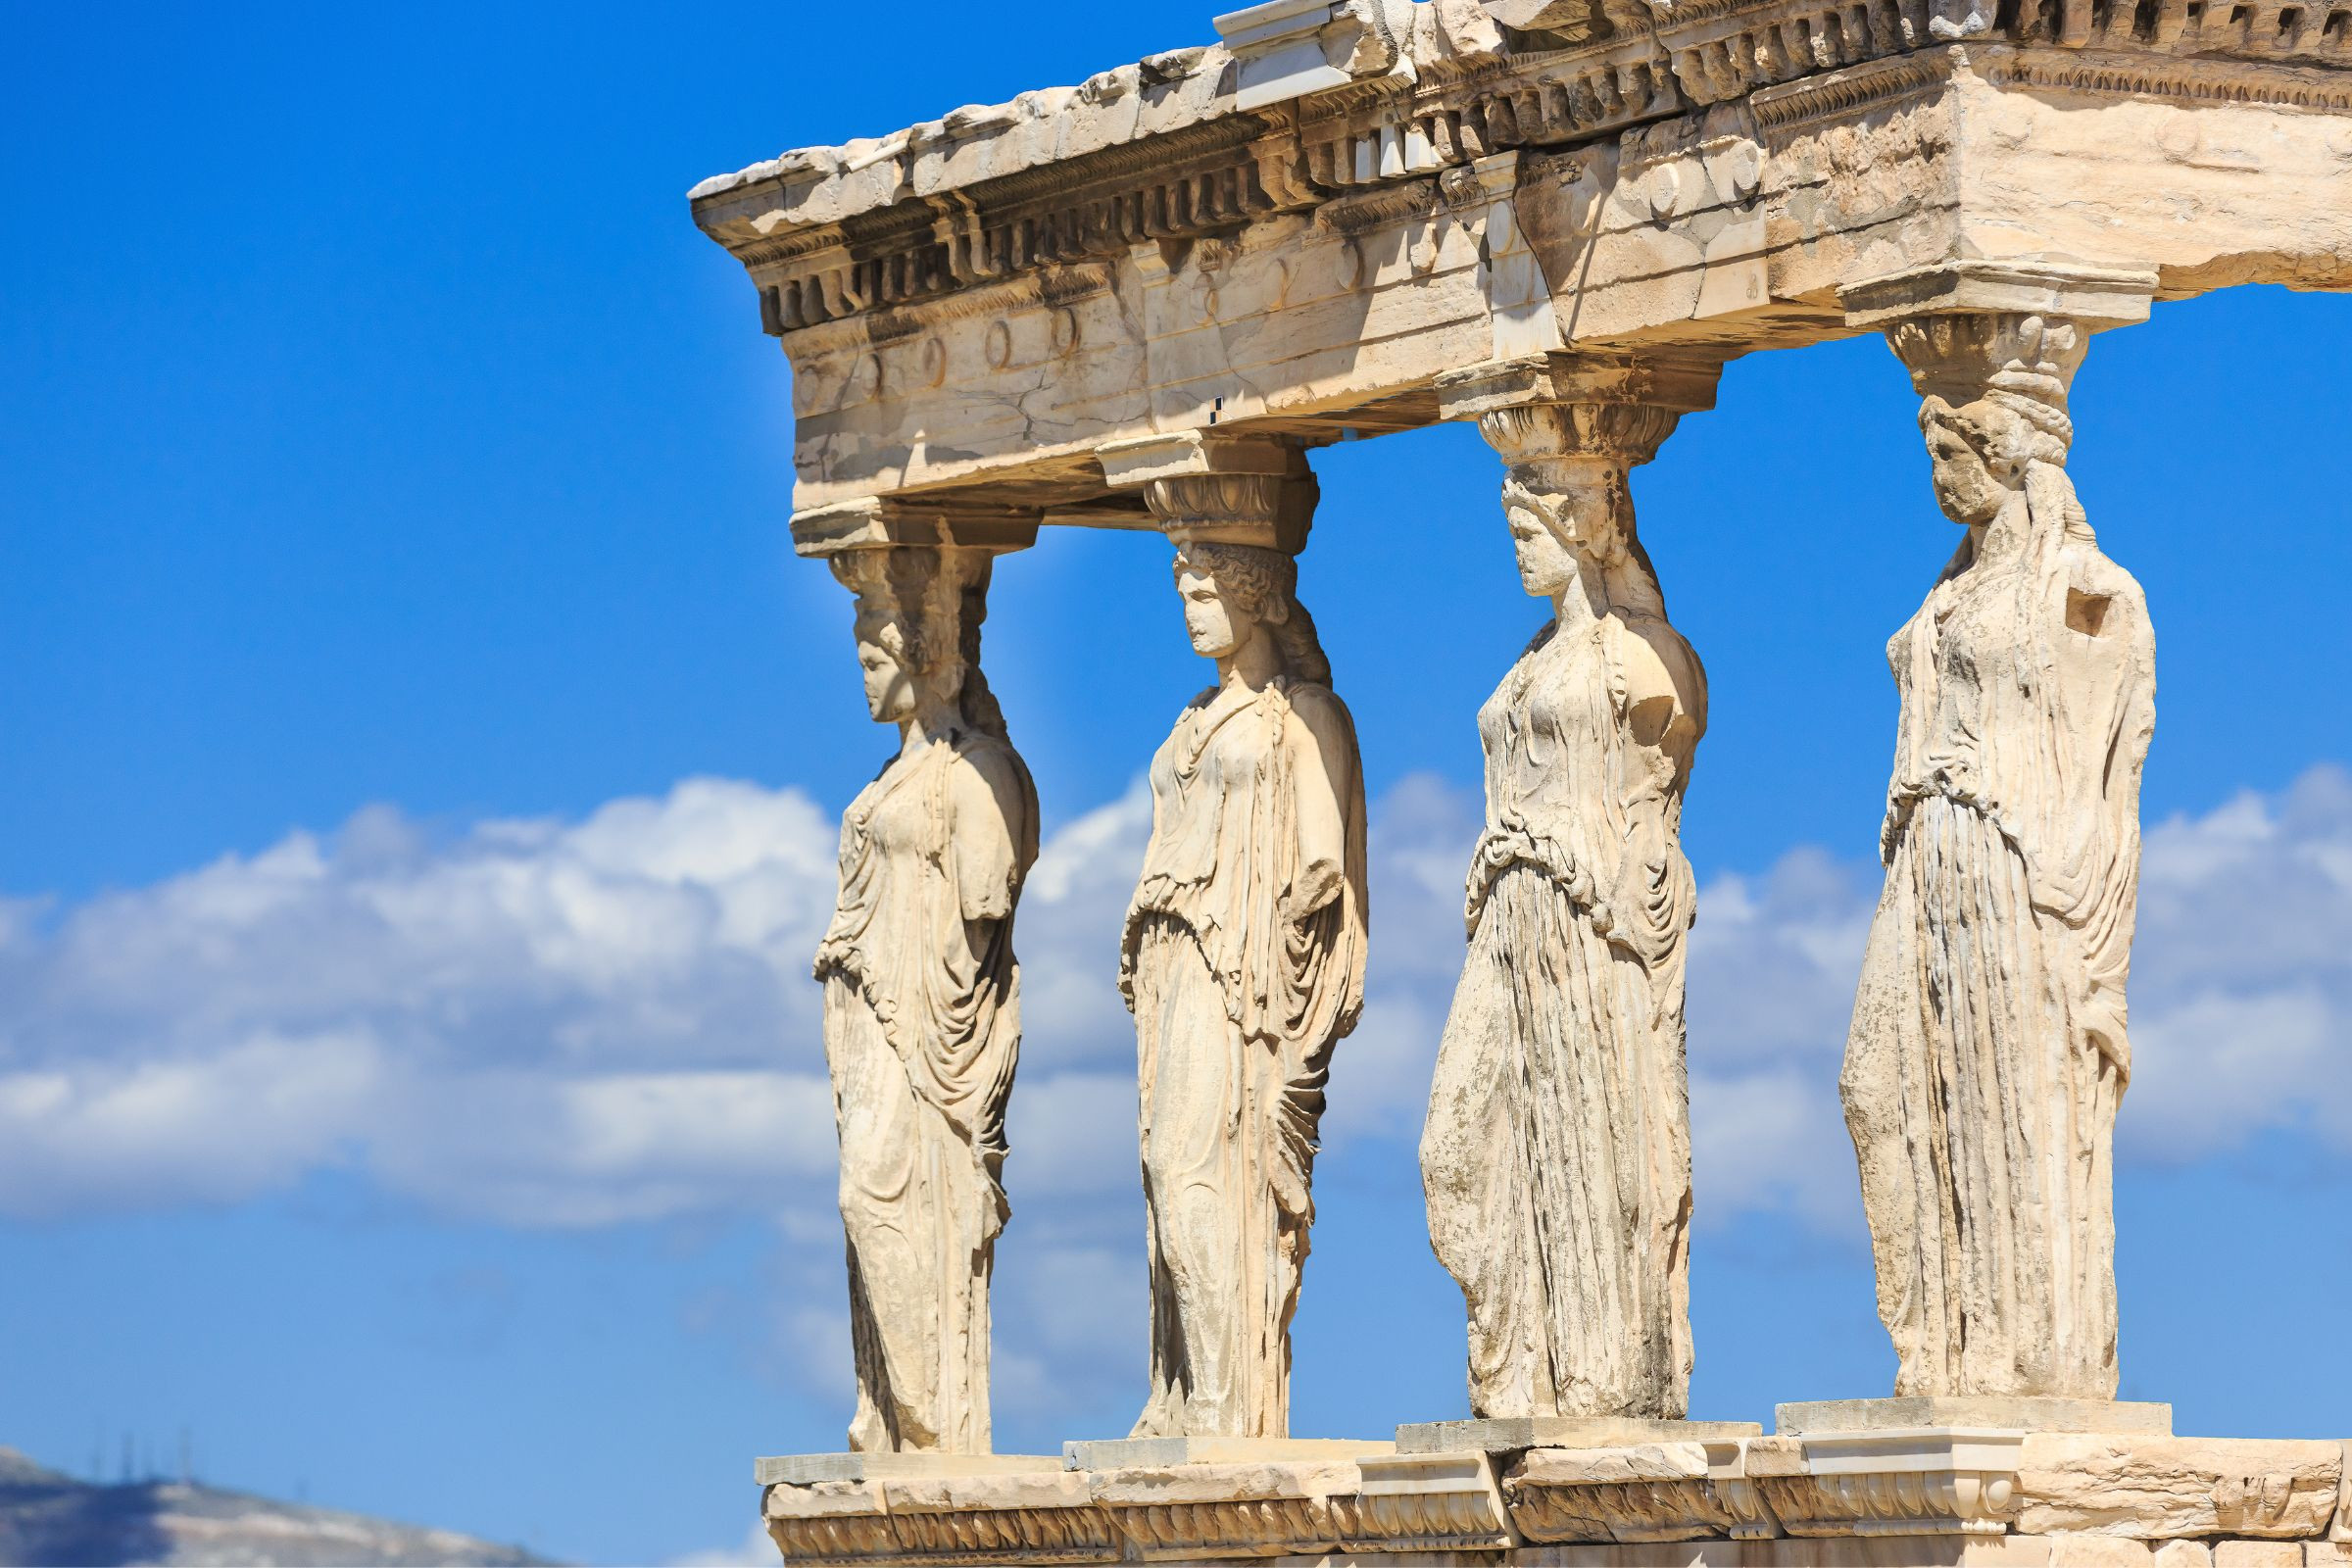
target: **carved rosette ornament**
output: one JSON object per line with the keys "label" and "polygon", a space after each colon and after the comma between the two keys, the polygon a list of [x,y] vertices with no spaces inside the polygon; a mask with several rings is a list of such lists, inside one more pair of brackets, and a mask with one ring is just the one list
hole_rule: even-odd
{"label": "carved rosette ornament", "polygon": [[1938,505],[1966,533],[1923,606],[1887,645],[1901,710],[1880,850],[1888,874],[1866,954],[1840,1084],[1874,1246],[1880,1311],[1899,1353],[1896,1395],[2113,1397],[2118,1384],[2111,1161],[2115,1113],[2130,1075],[2125,991],[2136,904],[2139,778],[2154,725],[2154,642],[2140,586],[2101,552],[2065,470],[2072,436],[2068,393],[2093,327],[2144,317],[2150,278],[2010,267],[1916,274],[1847,292],[1849,321],[1882,325],[1914,378]]}
{"label": "carved rosette ornament", "polygon": [[848,1438],[854,1451],[989,1452],[989,1291],[994,1242],[1010,1212],[1000,1176],[1006,1152],[1004,1120],[1019,1049],[1019,973],[1011,943],[1015,904],[1038,846],[1036,793],[979,667],[979,641],[992,557],[1036,525],[1005,514],[865,503],[796,517],[796,542],[804,554],[822,555],[857,599],[856,634],[869,711],[900,730],[901,746],[843,817],[837,909],[815,956],[841,1149],[840,1204],[847,1238],[858,1405]]}
{"label": "carved rosette ornament", "polygon": [[1297,590],[1293,553],[1303,544],[1315,490],[1297,447],[1265,438],[1234,443],[1195,433],[1125,444],[1101,454],[1113,485],[1142,485],[1153,514],[1178,547],[1174,576],[1194,649],[1216,662],[1217,682],[1188,705],[1150,767],[1154,821],[1142,875],[1126,919],[1119,983],[1138,1023],[1141,1141],[1152,1296],[1151,1393],[1136,1437],[1287,1437],[1290,1335],[1313,1213],[1309,1188],[1331,1054],[1360,1014],[1366,933],[1365,823],[1360,762],[1351,717],[1332,688],[1330,667]]}
{"label": "carved rosette ornament", "polygon": [[1689,410],[1710,406],[1717,365],[1561,356],[1466,371],[1440,382],[1441,408],[1455,417],[1472,416],[1508,466],[1502,498],[1524,586],[1555,611],[1478,716],[1486,762],[1487,822],[1466,881],[1469,954],[1441,1046],[1420,1154],[1434,1250],[1463,1289],[1469,1315],[1468,1388],[1475,1416],[1684,1416],[1691,1366],[1687,1244],[1691,1199],[1684,1017],[1685,936],[1695,912],[1695,884],[1678,842],[1682,801],[1706,716],[1706,678],[1696,655],[1669,622],[1654,571],[1637,536],[1627,480]]}

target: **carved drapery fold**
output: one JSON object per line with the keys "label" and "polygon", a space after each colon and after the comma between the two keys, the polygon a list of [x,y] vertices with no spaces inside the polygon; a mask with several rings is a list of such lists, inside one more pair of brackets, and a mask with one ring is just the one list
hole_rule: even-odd
{"label": "carved drapery fold", "polygon": [[1355,731],[1297,589],[1293,554],[1304,541],[1315,486],[1295,444],[1196,432],[1122,444],[1100,455],[1111,484],[1142,487],[1156,520],[1178,547],[1174,572],[1195,651],[1217,662],[1218,682],[1188,705],[1150,766],[1154,825],[1122,941],[1121,988],[1138,1021],[1141,1147],[1152,1298],[1151,1392],[1136,1436],[1287,1437],[1291,1330],[1313,1215],[1311,1176],[1333,1047],[1354,1027],[1361,1005],[1366,925],[1365,811]]}
{"label": "carved drapery fold", "polygon": [[2131,1070],[2124,997],[2136,903],[2139,779],[2153,726],[2153,637],[2139,585],[2101,552],[2064,468],[2073,437],[2068,395],[2093,327],[2144,317],[2149,277],[1982,266],[1915,274],[1847,292],[1849,320],[1882,326],[1915,381],[1938,504],[1967,533],[1924,605],[1887,646],[1902,708],[1881,845],[1888,875],[1865,956],[1841,1083],[1874,1246],[1880,1311],[1899,1352],[1897,1395],[2113,1397],[2117,1387],[2112,1158],[2114,1117]]}
{"label": "carved drapery fold", "polygon": [[1682,799],[1706,714],[1704,674],[1695,654],[1673,627],[1633,523],[1629,469],[1652,457],[1683,412],[1711,403],[1715,366],[1555,357],[1463,372],[1441,382],[1441,407],[1473,417],[1508,466],[1503,498],[1526,590],[1552,599],[1556,612],[1478,715],[1486,762],[1487,822],[1467,878],[1465,911],[1471,946],[1441,1048],[1421,1153],[1433,1247],[1462,1288],[1469,1313],[1469,1389],[1476,1416],[1684,1416],[1690,1369],[1687,1237],[1691,1201],[1684,1030],[1684,938],[1695,910],[1695,886],[1678,841]]}
{"label": "carved drapery fold", "polygon": [[979,637],[992,560],[1025,525],[1008,514],[869,503],[796,518],[796,545],[825,559],[857,599],[856,630],[870,713],[900,727],[902,747],[844,813],[837,909],[814,957],[841,1150],[840,1203],[847,1241],[858,1404],[848,1438],[853,1450],[989,1451],[990,1281],[994,1242],[1010,1212],[1002,1181],[1005,1117],[1019,1048],[1019,972],[1011,945],[1015,904],[1038,846],[1035,791],[979,668]]}

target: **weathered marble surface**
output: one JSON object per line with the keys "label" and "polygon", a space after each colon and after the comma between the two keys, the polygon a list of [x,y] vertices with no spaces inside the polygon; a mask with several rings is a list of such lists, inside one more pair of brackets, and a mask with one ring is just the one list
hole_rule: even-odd
{"label": "weathered marble surface", "polygon": [[760,1457],[755,1464],[755,1480],[762,1486],[895,1480],[937,1479],[956,1481],[979,1477],[1059,1470],[1064,1462],[1055,1456],[912,1450],[887,1451],[804,1454]]}
{"label": "weathered marble surface", "polygon": [[1189,705],[1149,767],[1153,826],[1124,930],[1119,983],[1138,1023],[1142,1151],[1151,1290],[1151,1395],[1132,1436],[1282,1438],[1288,1434],[1290,1336],[1313,1216],[1311,1176],[1333,1050],[1360,1015],[1366,941],[1365,800],[1354,730],[1297,587],[1294,560],[1274,543],[1311,508],[1312,481],[1293,455],[1273,472],[1166,473],[1149,483],[1150,503],[1178,547],[1173,575],[1194,650],[1216,662],[1217,682]]}
{"label": "weathered marble surface", "polygon": [[[2352,110],[2352,41],[2333,7],[2269,0],[2229,7],[2069,0],[2006,9],[1972,0],[1879,0],[1838,9],[1807,0],[1348,2],[1319,11],[1313,67],[1348,78],[1250,106],[1252,43],[1215,43],[1204,12],[1196,46],[842,147],[801,150],[697,187],[693,218],[749,271],[763,321],[792,359],[799,507],[898,492],[1011,491],[1057,521],[1101,523],[1106,488],[1095,450],[1119,440],[1206,427],[1332,440],[1430,423],[1435,378],[1469,365],[1556,350],[1707,346],[1723,357],[1843,333],[1838,291],[1893,272],[1968,260],[2049,260],[2154,271],[2167,298],[2247,281],[2352,287],[2352,169],[2341,152]],[[1510,31],[1530,7],[1582,13],[1575,27]]]}
{"label": "weathered marble surface", "polygon": [[[2339,1444],[1923,1430],[1532,1450],[1513,1455],[1363,1452],[945,1479],[933,1477],[768,1488],[764,1517],[789,1561],[797,1563],[1244,1562],[1580,1565],[1584,1568],[2342,1568],[2350,1558],[2329,1499],[2342,1481]],[[2069,1511],[2075,1495],[2109,1501],[2096,1518]]]}
{"label": "weathered marble surface", "polygon": [[871,715],[900,729],[902,747],[843,817],[838,906],[813,962],[824,991],[824,1033],[841,1143],[840,1205],[849,1242],[852,1339],[859,1396],[848,1438],[853,1450],[989,1450],[990,1283],[995,1240],[1010,1211],[1000,1177],[1006,1151],[1004,1119],[1019,1049],[1018,968],[1010,943],[1015,903],[1038,845],[1036,794],[977,664],[990,557],[977,547],[881,547],[835,554],[834,569],[858,597],[858,648]]}
{"label": "weathered marble surface", "polygon": [[1776,1406],[1776,1432],[1787,1435],[1927,1428],[1995,1429],[2076,1434],[2115,1434],[2136,1438],[2172,1436],[2172,1406],[2160,1402],[2079,1399],[2036,1396],[1911,1396],[1786,1403]]}
{"label": "weathered marble surface", "polygon": [[1397,1448],[1410,1454],[1472,1451],[1498,1452],[1536,1448],[1622,1451],[1638,1451],[1647,1446],[1738,1442],[1762,1434],[1759,1424],[1744,1422],[1702,1422],[1617,1417],[1505,1417],[1403,1424],[1397,1428]]}
{"label": "weathered marble surface", "polygon": [[[1676,394],[1695,361],[1886,330],[1912,369],[1939,501],[1970,531],[1893,651],[1903,709],[1876,926],[1844,1075],[1880,1282],[1880,1308],[1900,1354],[1898,1394],[2107,1401],[2117,1386],[2108,1163],[2116,1105],[2130,1069],[2123,1002],[2153,650],[2131,577],[2099,552],[2065,475],[2067,385],[2091,329],[2146,318],[2150,302],[2248,281],[2352,288],[2352,12],[2336,0],[1281,0],[1217,19],[1221,42],[705,183],[694,219],[745,268],[793,371],[796,530],[809,554],[1009,548],[1050,525],[1166,529],[1192,577],[1195,645],[1221,662],[1154,768],[1155,835],[1123,960],[1144,1075],[1145,1177],[1152,1207],[1153,1394],[1138,1432],[1235,1437],[1287,1430],[1288,1323],[1306,1250],[1309,1175],[1331,1044],[1353,1022],[1364,952],[1360,780],[1345,713],[1286,574],[1313,506],[1305,450],[1346,438],[1474,416],[1506,433],[1540,427],[1564,406],[1578,434],[1704,405]],[[1245,1464],[1232,1474],[883,1479],[770,1489],[777,1539],[797,1560],[1205,1561],[1376,1553],[1655,1566],[1881,1563],[2339,1568],[2352,1517],[2322,1446],[2009,1427],[1804,1431],[1740,1442],[1630,1445],[1622,1455],[1485,1453]],[[1494,944],[1470,985],[1456,1067],[1499,1043],[1604,1044],[1636,1064],[1623,1082],[1564,1071],[1549,1097],[1527,1097],[1517,1139],[1608,1107],[1579,1158],[1603,1149],[1627,1180],[1580,1211],[1556,1192],[1525,1212],[1632,1237],[1623,1255],[1531,1290],[1524,1265],[1551,1247],[1531,1219],[1516,1236],[1478,1191],[1475,1094],[1434,1118],[1433,1223],[1474,1318],[1472,1389],[1486,1412],[1679,1411],[1690,1348],[1681,1324],[1688,1154],[1677,1148],[1679,856],[1672,808],[1705,719],[1696,661],[1604,547],[1592,625],[1620,638],[1589,666],[1536,653],[1490,734],[1509,803],[1576,770],[1517,769],[1511,723],[1541,714],[1581,759],[1636,760],[1645,789],[1613,861],[1583,847],[1517,923],[1541,940]],[[953,976],[924,1039],[977,1043],[900,1096],[885,1012],[846,944],[827,1028],[844,1098],[845,1207],[861,1277],[906,1281],[933,1243],[980,1249],[930,1307],[901,1294],[859,1308],[862,1446],[984,1446],[987,1250],[1023,811],[1006,808],[954,899],[901,894],[890,874],[930,830],[895,796],[873,812],[844,909],[913,909]],[[1589,959],[1560,1013],[1506,996],[1500,948]],[[949,1172],[886,1214],[872,1201],[910,1149]],[[1568,510],[1592,475],[1551,471],[1519,483],[1524,511]],[[906,763],[988,771],[927,719]],[[1003,880],[1002,908],[973,904],[962,947],[940,913]],[[1477,914],[1544,853],[1491,866]],[[1575,695],[1609,690],[1586,723],[1562,722]]]}
{"label": "weathered marble surface", "polygon": [[2066,472],[2068,388],[2087,347],[2087,323],[2030,312],[1953,312],[1904,319],[1889,332],[1925,400],[1921,414],[1938,505],[1968,531],[1942,577],[1887,649],[1901,704],[1882,844],[1887,878],[1864,958],[1841,1084],[1876,1258],[1880,1311],[1899,1353],[1896,1395],[2113,1396],[2117,1386],[2112,1150],[2115,1115],[2132,1068],[2124,1000],[2137,894],[2140,775],[2154,726],[2154,641],[2139,585],[2101,552]]}
{"label": "weathered marble surface", "polygon": [[[1485,762],[1486,822],[1467,876],[1468,956],[1442,1040],[1420,1153],[1433,1246],[1469,1306],[1469,1399],[1475,1417],[1621,1416],[1671,1420],[1685,1415],[1691,1368],[1687,1236],[1692,1204],[1684,1018],[1685,936],[1696,912],[1696,885],[1678,839],[1683,798],[1706,716],[1706,677],[1695,653],[1670,622],[1655,572],[1636,531],[1628,477],[1675,425],[1676,408],[1596,398],[1511,402],[1482,415],[1481,428],[1508,465],[1502,501],[1523,587],[1554,612],[1477,716]],[[1554,394],[1623,389],[1566,385]]]}
{"label": "weathered marble surface", "polygon": [[2341,1446],[2331,1442],[2176,1438],[2157,1440],[2100,1435],[2037,1435],[2028,1440],[2020,1465],[2021,1530],[2034,1534],[2085,1533],[2155,1539],[2230,1536],[2299,1539],[2323,1535],[2336,1516],[2346,1469]]}

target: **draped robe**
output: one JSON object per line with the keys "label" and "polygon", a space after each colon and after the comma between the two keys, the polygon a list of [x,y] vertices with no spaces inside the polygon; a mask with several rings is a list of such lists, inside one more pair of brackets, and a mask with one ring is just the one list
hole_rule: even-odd
{"label": "draped robe", "polygon": [[[1693,877],[1679,845],[1680,808],[1706,696],[1696,655],[1661,616],[1618,611],[1570,635],[1546,625],[1480,711],[1488,817],[1468,877],[1465,915],[1472,943],[1442,1040],[1421,1154],[1433,1248],[1463,1290],[1468,1307],[1471,1408],[1478,1417],[1611,1415],[1676,1418],[1684,1414],[1690,1367],[1687,1239],[1691,1196],[1684,1027],[1685,936],[1696,910]],[[1629,659],[1664,670],[1680,692],[1671,746],[1645,745],[1634,736],[1626,677]]]}
{"label": "draped robe", "polygon": [[1002,1183],[1005,1114],[1019,1043],[1018,971],[1011,945],[1013,901],[1036,852],[1036,800],[1023,762],[1004,740],[964,728],[890,764],[858,798],[842,822],[838,909],[815,956],[814,973],[824,985],[824,1033],[841,1147],[840,1205],[847,1237],[858,1404],[849,1437],[853,1451],[989,1451],[989,1292],[994,1241],[1010,1212]]}
{"label": "draped robe", "polygon": [[[1125,928],[1120,987],[1138,1020],[1142,1152],[1152,1294],[1152,1391],[1135,1435],[1287,1436],[1289,1337],[1312,1217],[1310,1178],[1331,1050],[1359,1014],[1365,945],[1364,805],[1354,731],[1346,708],[1327,687],[1280,678],[1255,691],[1237,680],[1189,706],[1150,767],[1154,828]],[[1318,866],[1337,873],[1336,889],[1309,909],[1299,879]]]}
{"label": "draped robe", "polygon": [[1980,560],[1971,541],[1887,649],[1902,706],[1881,851],[1888,872],[1867,949],[1841,1083],[1874,1246],[1880,1310],[1899,1352],[1898,1395],[2113,1396],[2117,1384],[2111,1156],[2114,1117],[2130,1072],[2124,993],[2136,900],[2139,778],[2153,727],[2153,638],[2139,585],[2096,548],[2062,470],[2038,463],[2029,470],[2027,536],[2005,560]]}

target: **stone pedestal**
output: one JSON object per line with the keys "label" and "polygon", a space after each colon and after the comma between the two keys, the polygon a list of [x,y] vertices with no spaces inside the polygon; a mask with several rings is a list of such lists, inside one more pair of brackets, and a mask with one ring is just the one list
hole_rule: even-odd
{"label": "stone pedestal", "polygon": [[961,1454],[935,1452],[839,1452],[760,1457],[755,1461],[756,1480],[760,1486],[874,1481],[950,1476],[984,1476],[1060,1470],[1065,1461],[1053,1455],[994,1454]]}
{"label": "stone pedestal", "polygon": [[1990,1429],[2046,1433],[2093,1433],[2168,1437],[2172,1434],[2172,1407],[2167,1403],[2039,1397],[1916,1396],[1786,1403],[1776,1406],[1776,1431],[1783,1436],[1876,1432],[1897,1429]]}
{"label": "stone pedestal", "polygon": [[1396,1429],[1396,1450],[1401,1453],[1481,1452],[1496,1453],[1536,1448],[1592,1449],[1662,1444],[1732,1444],[1762,1435],[1758,1423],[1655,1420],[1622,1417],[1515,1417],[1404,1424]]}
{"label": "stone pedestal", "polygon": [[1384,1441],[1234,1438],[1209,1436],[1073,1441],[1063,1444],[1063,1463],[1071,1470],[1103,1471],[1198,1464],[1310,1463],[1322,1460],[1348,1460],[1395,1451],[1396,1445]]}

